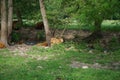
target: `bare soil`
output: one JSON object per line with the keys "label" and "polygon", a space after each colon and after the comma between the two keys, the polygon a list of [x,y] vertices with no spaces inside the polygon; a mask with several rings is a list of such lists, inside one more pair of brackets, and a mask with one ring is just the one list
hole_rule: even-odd
{"label": "bare soil", "polygon": [[120,62],[118,62],[108,63],[104,65],[97,63],[92,64],[84,63],[76,61],[72,61],[70,65],[71,68],[81,68],[85,69],[89,68],[100,69],[106,69],[119,70],[120,68]]}
{"label": "bare soil", "polygon": [[[28,50],[32,45],[36,45],[38,43],[42,42],[43,40],[46,41],[43,39],[39,39],[37,38],[37,34],[42,31],[44,30],[39,30],[28,28],[26,29],[22,29],[18,31],[18,32],[22,34],[22,38],[21,40],[23,41],[17,42],[19,43],[13,45],[12,47],[11,45],[9,49],[12,51],[17,49],[21,51],[26,52],[26,50]],[[75,41],[79,42],[83,40],[81,39],[83,39],[91,34],[91,33],[90,31],[78,30],[65,30],[64,34],[63,31],[64,30],[56,30],[54,36],[55,37],[62,37],[64,40],[65,41]],[[112,38],[115,37],[119,40],[117,41],[120,41],[120,32],[103,32],[102,35],[103,33],[103,38],[101,39],[100,40],[101,45],[103,45],[103,47],[107,45]],[[51,30],[52,33],[54,30]],[[62,36],[61,35],[61,33],[63,33]],[[44,36],[44,33],[43,34]],[[24,50],[21,50],[22,49]]]}

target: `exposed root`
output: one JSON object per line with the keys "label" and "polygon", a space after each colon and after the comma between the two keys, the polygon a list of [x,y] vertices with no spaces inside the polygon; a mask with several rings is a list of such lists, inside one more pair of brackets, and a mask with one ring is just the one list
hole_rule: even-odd
{"label": "exposed root", "polygon": [[89,43],[93,42],[98,39],[102,38],[103,36],[101,32],[93,32],[91,35],[83,39],[85,42]]}

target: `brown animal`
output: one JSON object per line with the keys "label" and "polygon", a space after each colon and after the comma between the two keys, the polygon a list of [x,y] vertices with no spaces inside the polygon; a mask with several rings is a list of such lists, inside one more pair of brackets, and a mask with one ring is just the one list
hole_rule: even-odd
{"label": "brown animal", "polygon": [[6,48],[6,47],[1,41],[0,43],[0,50],[2,48]]}
{"label": "brown animal", "polygon": [[44,43],[38,43],[37,46],[42,46],[47,47],[48,46],[47,42],[42,42]]}
{"label": "brown animal", "polygon": [[[58,44],[62,43],[63,42],[63,38],[51,38],[51,45]],[[47,42],[42,42],[44,43],[38,43],[37,46],[44,46],[44,47],[48,46]]]}
{"label": "brown animal", "polygon": [[51,45],[58,44],[62,43],[63,42],[63,38],[51,38]]}
{"label": "brown animal", "polygon": [[35,29],[43,30],[44,29],[44,25],[43,22],[39,22],[37,23],[36,24]]}

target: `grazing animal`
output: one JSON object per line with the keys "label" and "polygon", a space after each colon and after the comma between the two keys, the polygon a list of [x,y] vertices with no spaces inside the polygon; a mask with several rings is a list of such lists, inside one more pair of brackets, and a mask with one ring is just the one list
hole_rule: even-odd
{"label": "grazing animal", "polygon": [[38,43],[37,46],[42,46],[47,47],[48,46],[47,42],[42,42],[44,43]]}
{"label": "grazing animal", "polygon": [[63,42],[63,38],[51,38],[51,45],[58,44],[62,43]]}
{"label": "grazing animal", "polygon": [[[63,42],[63,38],[51,38],[51,45],[58,44],[62,43]],[[42,42],[44,43],[38,43],[37,46],[44,46],[44,47],[48,46],[47,42]]]}

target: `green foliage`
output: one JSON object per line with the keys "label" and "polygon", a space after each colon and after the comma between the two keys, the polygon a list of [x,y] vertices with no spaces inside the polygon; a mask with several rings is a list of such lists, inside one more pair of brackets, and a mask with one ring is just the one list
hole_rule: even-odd
{"label": "green foliage", "polygon": [[[111,19],[112,16],[114,15],[114,16],[116,15],[118,19],[120,18],[118,14],[120,13],[120,9],[119,11],[120,5],[119,0],[73,0],[75,1],[67,0],[66,2],[63,0],[63,3],[62,8],[69,13],[66,14],[70,15],[70,18],[74,17],[75,19],[84,25],[84,24],[87,25],[85,24],[90,25],[94,25],[94,22],[97,20],[99,22],[103,20],[110,19]],[[70,12],[65,9],[70,8],[71,11]]]}
{"label": "green foliage", "polygon": [[[53,0],[49,0],[49,1],[46,0],[45,3],[47,15],[47,17],[49,21],[49,23],[51,27],[55,27],[55,28],[59,25],[65,25],[63,24],[62,24],[62,20],[61,19],[63,18],[64,14],[62,9],[61,8],[61,4],[62,0],[56,0],[58,1]],[[50,4],[51,4],[51,5],[50,6]]]}
{"label": "green foliage", "polygon": [[96,43],[92,46],[96,49],[94,50],[104,51],[105,50],[101,45],[101,44],[97,42],[98,43]]}
{"label": "green foliage", "polygon": [[17,32],[13,31],[11,35],[11,42],[17,42],[21,40],[21,34]]}
{"label": "green foliage", "polygon": [[40,30],[37,34],[37,39],[41,41],[42,39],[42,41],[45,40],[45,31],[43,29],[41,32]]}
{"label": "green foliage", "polygon": [[[118,19],[120,18],[119,15],[120,9],[119,11],[120,5],[119,0],[88,0],[70,0],[45,0],[44,2],[47,14],[47,17],[49,21],[50,27],[58,27],[60,25],[69,25],[69,23],[71,23],[75,20],[80,24],[87,25],[85,24],[93,25],[93,23],[95,20],[96,19],[101,19],[101,20],[114,18],[114,17]],[[22,18],[30,20],[34,20],[35,21],[34,23],[36,23],[38,21],[42,20],[40,10],[39,4],[39,0],[29,0],[29,3],[27,0],[23,0],[19,1],[20,0],[14,0],[14,11],[16,14],[16,10],[19,9],[22,14]]]}
{"label": "green foliage", "polygon": [[16,13],[18,9],[22,15],[22,18],[28,19],[31,20],[29,19],[34,19],[38,20],[42,17],[39,16],[41,16],[39,6],[39,0],[28,0],[30,1],[26,0],[20,0],[22,1],[17,0],[13,0],[14,2],[14,9],[13,7],[15,14],[14,12],[14,16],[17,16]]}
{"label": "green foliage", "polygon": [[114,37],[113,36],[110,42],[113,43],[119,44],[117,43],[119,43],[118,38]]}
{"label": "green foliage", "polygon": [[[110,18],[111,16],[117,13],[118,13],[119,9],[118,8],[120,7],[119,4],[119,0],[110,0],[112,1],[106,0],[93,0],[95,1],[91,0],[84,1],[82,0],[77,0],[80,1],[79,3],[79,7],[80,5],[81,9],[79,9],[78,13],[82,13],[80,14],[80,18],[84,20],[87,19],[85,20],[90,20],[88,21],[92,20],[90,21],[97,19],[102,19],[102,20]],[[83,19],[84,17],[85,19]]]}
{"label": "green foliage", "polygon": [[18,24],[17,22],[14,28],[15,30],[19,30],[22,26],[22,23],[21,25],[18,21]]}
{"label": "green foliage", "polygon": [[114,51],[120,48],[120,46],[119,39],[116,37],[112,37],[111,41],[110,39],[109,45],[108,45],[110,50],[113,51]]}

